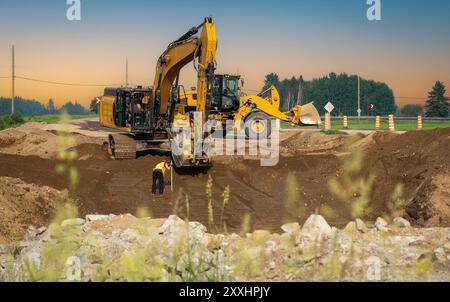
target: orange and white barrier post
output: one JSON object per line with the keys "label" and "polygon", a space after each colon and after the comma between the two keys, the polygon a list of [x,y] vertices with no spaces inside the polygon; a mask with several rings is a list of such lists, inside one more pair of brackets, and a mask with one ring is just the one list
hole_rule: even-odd
{"label": "orange and white barrier post", "polygon": [[390,131],[394,132],[395,130],[395,128],[394,115],[390,114],[392,115],[389,115],[389,131]]}
{"label": "orange and white barrier post", "polygon": [[422,116],[418,116],[418,130],[422,130],[423,128],[423,121]]}
{"label": "orange and white barrier post", "polygon": [[376,117],[376,121],[375,126],[376,130],[380,130],[381,128],[381,118],[378,114]]}
{"label": "orange and white barrier post", "polygon": [[330,113],[325,113],[325,130],[330,130],[331,128]]}
{"label": "orange and white barrier post", "polygon": [[348,118],[349,117],[345,116],[343,118],[343,123],[344,129],[348,129]]}

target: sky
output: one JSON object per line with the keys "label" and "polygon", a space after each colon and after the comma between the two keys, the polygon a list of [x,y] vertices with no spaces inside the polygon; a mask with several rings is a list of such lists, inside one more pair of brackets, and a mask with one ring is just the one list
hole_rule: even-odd
{"label": "sky", "polygon": [[[217,73],[240,73],[245,80],[245,87],[248,91],[261,89],[265,75],[274,71],[282,78],[302,75],[308,80],[334,72],[339,73],[358,74],[365,78],[385,82],[393,89],[398,105],[423,102],[436,79],[450,85],[450,0],[381,0],[382,21],[369,22],[365,14],[369,7],[365,0],[278,0],[274,1],[254,0],[243,1],[187,0],[156,1],[150,0],[81,0],[81,21],[70,21],[66,19],[67,0],[0,0],[0,97],[11,97],[11,80],[1,78],[11,76],[11,44],[16,47],[16,72],[18,76],[57,82],[98,85],[89,87],[62,86],[21,80],[16,80],[16,95],[26,98],[33,98],[45,103],[52,97],[58,105],[73,100],[86,106],[94,97],[102,94],[103,86],[125,84],[125,60],[129,59],[129,83],[152,86],[157,59],[171,41],[175,40],[193,26],[200,24],[205,16],[211,16],[215,20],[219,42],[217,55],[218,67]],[[188,87],[195,86],[195,72],[190,63],[182,72],[181,83]]]}

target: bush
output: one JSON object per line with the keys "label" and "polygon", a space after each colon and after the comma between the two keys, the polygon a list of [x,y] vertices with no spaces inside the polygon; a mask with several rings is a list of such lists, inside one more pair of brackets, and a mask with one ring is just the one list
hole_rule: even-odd
{"label": "bush", "polygon": [[21,124],[25,123],[25,121],[21,115],[16,113],[15,113],[10,116],[13,123],[14,124]]}

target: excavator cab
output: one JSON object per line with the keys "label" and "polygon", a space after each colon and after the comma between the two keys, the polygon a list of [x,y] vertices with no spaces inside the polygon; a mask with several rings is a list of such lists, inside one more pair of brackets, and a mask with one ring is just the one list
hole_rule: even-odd
{"label": "excavator cab", "polygon": [[209,101],[208,105],[208,109],[213,112],[234,112],[238,111],[240,105],[239,88],[239,84],[240,76],[222,75],[214,75],[213,86],[213,93],[212,97]]}

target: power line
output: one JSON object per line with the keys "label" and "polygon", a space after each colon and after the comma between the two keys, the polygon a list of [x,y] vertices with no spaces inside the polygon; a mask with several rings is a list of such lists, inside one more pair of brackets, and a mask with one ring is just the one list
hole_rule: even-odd
{"label": "power line", "polygon": [[71,86],[91,87],[96,87],[115,86],[119,86],[122,84],[87,84],[73,83],[59,82],[44,80],[31,78],[19,76],[16,76],[17,79],[25,80],[28,81],[44,83],[56,85]]}
{"label": "power line", "polygon": [[11,76],[8,76],[4,77],[0,77],[0,79],[7,79],[11,78]]}

